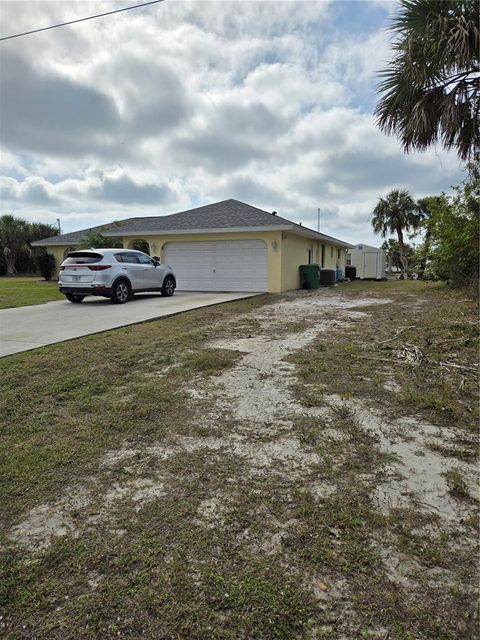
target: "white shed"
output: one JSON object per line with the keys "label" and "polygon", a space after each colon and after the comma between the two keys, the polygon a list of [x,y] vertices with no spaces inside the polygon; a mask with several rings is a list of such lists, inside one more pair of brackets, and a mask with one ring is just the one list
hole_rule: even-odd
{"label": "white shed", "polygon": [[348,250],[346,258],[346,264],[357,267],[356,276],[361,279],[373,279],[380,280],[386,277],[386,255],[382,249],[363,244],[357,244],[355,248]]}

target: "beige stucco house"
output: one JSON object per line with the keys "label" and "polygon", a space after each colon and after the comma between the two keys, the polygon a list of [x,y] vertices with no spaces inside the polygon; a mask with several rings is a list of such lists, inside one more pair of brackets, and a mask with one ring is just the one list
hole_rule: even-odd
{"label": "beige stucco house", "polygon": [[58,267],[68,252],[78,246],[90,231],[100,232],[105,236],[120,237],[125,248],[147,247],[150,255],[159,257],[161,261],[172,266],[177,276],[177,288],[185,290],[282,292],[300,287],[299,264],[319,263],[325,269],[344,269],[347,250],[352,247],[348,243],[323,234],[256,207],[232,199],[165,216],[132,218],[101,226],[61,235],[34,242],[34,246],[43,246],[54,255]]}

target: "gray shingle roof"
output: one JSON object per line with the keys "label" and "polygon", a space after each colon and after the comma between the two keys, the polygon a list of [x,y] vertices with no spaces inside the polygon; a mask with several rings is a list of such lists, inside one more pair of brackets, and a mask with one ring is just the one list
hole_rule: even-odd
{"label": "gray shingle roof", "polygon": [[[77,231],[59,235],[32,242],[32,246],[40,246],[49,245],[47,246],[59,245],[63,246],[68,245],[74,246],[79,243],[91,232],[99,232],[103,234],[111,230],[117,229],[119,223],[116,222],[95,226]],[[122,223],[128,222],[132,219],[122,221]]]}
{"label": "gray shingle roof", "polygon": [[233,199],[227,200],[164,216],[134,218],[120,223],[119,232],[123,233],[177,231],[241,228],[267,227],[276,226],[280,227],[291,226],[291,222],[265,211]]}
{"label": "gray shingle roof", "polygon": [[320,239],[333,240],[341,246],[350,247],[347,243],[316,232],[279,216],[234,199],[227,200],[164,216],[138,217],[54,237],[39,241],[39,244],[57,245],[74,244],[80,241],[90,231],[101,231],[105,236],[144,235],[178,232],[218,230],[268,228],[289,229],[307,235],[311,235]]}

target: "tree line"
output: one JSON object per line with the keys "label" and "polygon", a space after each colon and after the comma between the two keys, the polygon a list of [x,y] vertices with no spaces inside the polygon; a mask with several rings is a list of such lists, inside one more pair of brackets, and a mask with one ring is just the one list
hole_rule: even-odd
{"label": "tree line", "polygon": [[43,247],[31,247],[32,242],[59,234],[58,228],[54,225],[44,223],[30,222],[10,214],[0,215],[0,275],[12,276],[19,273],[39,273],[48,280],[52,277],[55,267],[53,258]]}
{"label": "tree line", "polygon": [[[373,212],[372,223],[375,232],[385,237],[395,233],[396,239],[391,238],[383,243],[382,248],[386,253],[390,263],[399,269],[401,279],[413,273],[420,279],[433,279],[446,281],[455,286],[474,285],[478,280],[479,275],[480,217],[480,172],[477,163],[469,165],[470,175],[465,182],[454,188],[450,195],[444,194],[427,197],[417,200],[406,190],[395,189],[379,200]],[[414,248],[407,242],[405,238],[416,243]]]}

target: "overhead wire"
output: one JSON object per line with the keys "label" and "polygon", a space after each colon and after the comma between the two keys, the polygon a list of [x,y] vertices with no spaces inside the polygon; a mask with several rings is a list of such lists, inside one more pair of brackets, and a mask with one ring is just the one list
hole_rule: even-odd
{"label": "overhead wire", "polygon": [[164,2],[166,0],[150,0],[150,1],[139,4],[118,9],[94,15],[76,19],[48,26],[48,27],[39,28],[7,36],[0,37],[0,42],[45,31],[69,25],[107,16],[126,11]]}

